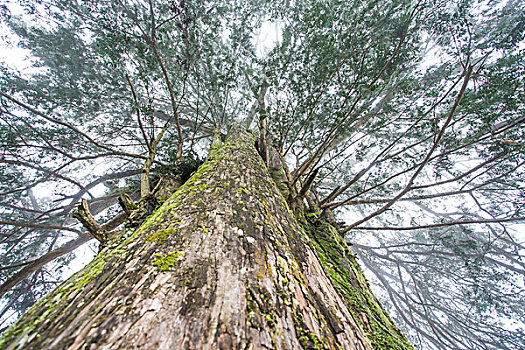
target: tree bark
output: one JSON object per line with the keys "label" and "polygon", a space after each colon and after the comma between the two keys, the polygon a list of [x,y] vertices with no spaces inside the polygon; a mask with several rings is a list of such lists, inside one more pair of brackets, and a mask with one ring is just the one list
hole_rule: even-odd
{"label": "tree bark", "polygon": [[191,178],[181,187],[136,230],[129,229],[111,243],[86,267],[37,304],[18,322],[2,335],[1,349],[266,349],[411,349],[410,345],[391,321],[371,292],[351,252],[333,227],[321,221],[311,222],[294,216],[269,175],[266,167],[255,149],[253,136],[238,126],[231,131],[223,145],[213,147],[207,160]]}

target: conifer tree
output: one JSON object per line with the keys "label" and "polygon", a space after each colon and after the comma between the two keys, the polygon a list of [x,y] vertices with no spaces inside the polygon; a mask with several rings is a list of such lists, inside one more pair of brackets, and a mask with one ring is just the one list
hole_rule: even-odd
{"label": "conifer tree", "polygon": [[[2,329],[21,313],[28,312],[2,335],[0,348],[273,348],[411,349],[409,341],[394,324],[402,327],[414,346],[431,349],[523,349],[523,309],[524,248],[519,223],[523,221],[523,146],[525,5],[520,1],[271,1],[129,0],[103,1],[40,0],[29,2],[7,2],[0,12],[6,48],[16,46],[28,56],[22,64],[0,64],[0,125],[2,149],[0,160],[0,285]],[[77,247],[94,246],[94,260],[63,283],[64,273]],[[365,268],[378,302],[360,268]]]}

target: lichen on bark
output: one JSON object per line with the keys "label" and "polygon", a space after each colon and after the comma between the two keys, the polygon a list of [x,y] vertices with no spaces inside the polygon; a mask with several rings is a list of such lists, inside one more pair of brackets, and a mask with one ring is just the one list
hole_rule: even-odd
{"label": "lichen on bark", "polygon": [[[158,349],[256,349],[265,348],[288,349],[372,349],[371,343],[377,348],[399,348],[398,344],[408,344],[402,335],[380,329],[396,330],[369,289],[347,247],[332,231],[295,218],[254,147],[254,136],[237,126],[229,134],[224,144],[214,144],[208,158],[190,178],[136,229],[128,229],[108,245],[94,261],[37,304],[3,336],[1,349],[118,349],[135,348]],[[366,314],[370,329],[359,319],[363,308],[372,310]],[[352,299],[352,293],[363,293],[364,297]]]}

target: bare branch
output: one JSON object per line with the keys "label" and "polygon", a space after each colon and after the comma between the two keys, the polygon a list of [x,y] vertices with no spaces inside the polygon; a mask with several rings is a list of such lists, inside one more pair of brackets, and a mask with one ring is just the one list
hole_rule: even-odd
{"label": "bare branch", "polygon": [[354,227],[352,228],[346,227],[339,232],[343,233],[347,232],[351,229],[360,230],[383,230],[402,231],[424,229],[440,227],[445,227],[458,225],[479,224],[493,223],[512,222],[525,221],[525,217],[514,217],[510,218],[490,219],[468,220],[447,222],[417,226],[401,227],[389,226],[391,227]]}
{"label": "bare branch", "polygon": [[140,109],[140,104],[139,106],[137,95],[132,83],[128,74],[125,74],[126,79],[129,85],[132,92],[133,97],[137,116],[137,120],[144,140],[147,147],[149,151],[151,151],[151,147],[143,125],[142,123]]}
{"label": "bare branch", "polygon": [[26,263],[23,269],[22,269],[7,280],[0,286],[0,297],[1,297],[20,282],[27,278],[31,274],[49,262],[72,251],[92,239],[90,238],[92,237],[82,234],[77,239],[73,240],[54,250],[45,254],[39,258]]}
{"label": "bare branch", "polygon": [[42,224],[30,223],[16,221],[2,220],[1,219],[0,224],[1,225],[5,225],[19,227],[35,228],[40,229],[58,230],[69,231],[74,232],[79,234],[83,233],[80,230],[65,226],[51,225]]}
{"label": "bare branch", "polygon": [[386,211],[398,200],[411,190],[414,182],[418,175],[419,175],[430,159],[432,155],[437,148],[443,136],[446,129],[450,123],[455,112],[466,90],[472,72],[473,66],[470,64],[465,73],[463,84],[449,113],[447,118],[427,155],[418,168],[411,177],[405,188],[388,203],[380,209],[372,213],[366,217],[348,226],[343,232],[346,232],[353,228]]}
{"label": "bare branch", "polygon": [[48,116],[44,114],[24,103],[18,100],[11,96],[0,91],[0,96],[1,96],[11,101],[29,111],[36,115],[37,115],[50,122],[56,124],[67,127],[76,133],[80,135],[86,139],[95,146],[109,151],[113,154],[133,158],[145,159],[146,157],[140,155],[124,152],[118,151],[111,148],[96,141],[88,135],[77,128],[70,124]]}

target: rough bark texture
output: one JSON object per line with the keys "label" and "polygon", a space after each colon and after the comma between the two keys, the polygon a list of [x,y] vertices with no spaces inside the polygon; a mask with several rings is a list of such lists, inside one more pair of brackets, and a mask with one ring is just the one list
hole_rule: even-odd
{"label": "rough bark texture", "polygon": [[410,345],[384,312],[372,294],[352,255],[333,227],[324,223],[296,219],[270,177],[265,166],[253,145],[253,136],[239,128],[230,132],[225,144],[213,148],[208,159],[190,179],[181,187],[136,230],[129,230],[100,253],[94,261],[37,304],[16,324],[4,334],[0,347],[6,349],[257,349],[267,348],[288,349],[372,349],[371,343],[375,348],[394,349],[408,349]]}

